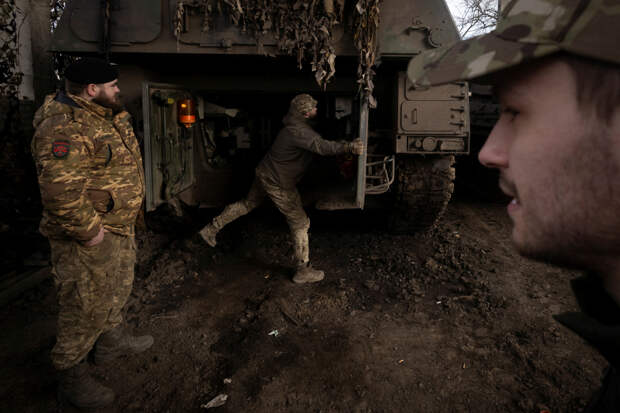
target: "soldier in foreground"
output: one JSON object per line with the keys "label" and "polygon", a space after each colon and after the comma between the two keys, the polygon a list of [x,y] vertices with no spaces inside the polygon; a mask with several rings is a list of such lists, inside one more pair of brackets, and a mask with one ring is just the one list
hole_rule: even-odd
{"label": "soldier in foreground", "polygon": [[115,398],[114,392],[90,377],[87,356],[94,346],[94,359],[97,364],[108,361],[119,355],[144,351],[154,343],[151,336],[132,337],[122,325],[122,309],[132,289],[136,256],[134,225],[145,194],[143,166],[139,147],[131,126],[129,114],[123,110],[118,97],[117,72],[111,65],[100,59],[85,58],[69,66],[65,73],[65,92],[49,96],[35,114],[34,125],[36,129],[32,144],[43,206],[43,216],[39,230],[50,240],[52,272],[57,290],[59,308],[56,343],[51,354],[52,363],[59,373],[59,396],[80,408],[95,408],[110,404]]}
{"label": "soldier in foreground", "polygon": [[310,222],[303,208],[300,196],[296,186],[311,162],[314,154],[325,155],[333,155],[345,153],[363,154],[364,146],[360,139],[350,142],[325,141],[307,122],[317,115],[317,101],[307,94],[299,94],[292,99],[288,113],[283,120],[284,127],[279,133],[270,149],[256,169],[256,176],[246,198],[227,206],[222,213],[200,231],[201,236],[213,248],[216,244],[216,235],[224,226],[254,209],[268,196],[285,216],[290,229],[294,247],[294,256],[296,271],[292,279],[296,283],[318,282],[324,278],[324,272],[313,268],[309,260],[309,244],[308,231]]}
{"label": "soldier in foreground", "polygon": [[507,207],[513,223],[512,241],[523,256],[588,271],[587,275],[574,280],[572,285],[582,312],[557,315],[556,319],[592,344],[610,363],[602,388],[587,407],[587,412],[620,412],[620,209],[620,53],[617,42],[620,37],[620,10],[617,0],[515,0],[507,5],[494,32],[416,57],[410,63],[408,75],[416,85],[432,85],[467,79],[493,84],[502,107],[502,114],[478,156],[482,164],[500,171],[500,188],[513,199]]}

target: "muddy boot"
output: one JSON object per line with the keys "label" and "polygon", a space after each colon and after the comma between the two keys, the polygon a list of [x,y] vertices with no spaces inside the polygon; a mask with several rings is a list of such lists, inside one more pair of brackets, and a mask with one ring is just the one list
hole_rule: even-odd
{"label": "muddy boot", "polygon": [[297,268],[296,272],[292,280],[296,283],[309,283],[316,282],[320,281],[324,279],[324,273],[323,271],[312,268],[311,263],[306,263],[308,264],[303,264]]}
{"label": "muddy boot", "polygon": [[99,338],[95,346],[94,359],[96,364],[102,364],[112,360],[121,355],[136,354],[144,351],[151,347],[154,341],[153,337],[149,335],[139,336],[130,335],[122,326],[118,326],[113,329],[102,334]]}
{"label": "muddy boot", "polygon": [[215,247],[217,243],[216,238],[218,231],[212,224],[207,224],[199,233],[204,240],[209,246],[214,247]]}
{"label": "muddy boot", "polygon": [[103,407],[112,403],[115,398],[115,394],[113,390],[103,385],[88,374],[88,364],[83,361],[70,369],[59,371],[58,397],[60,402],[67,401],[76,407],[83,409],[93,409]]}

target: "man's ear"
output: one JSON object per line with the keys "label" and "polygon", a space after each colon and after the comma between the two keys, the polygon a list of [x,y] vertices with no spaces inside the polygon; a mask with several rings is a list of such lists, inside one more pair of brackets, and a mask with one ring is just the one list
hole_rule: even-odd
{"label": "man's ear", "polygon": [[87,85],[86,90],[87,95],[92,98],[96,97],[99,89],[97,85],[92,83]]}

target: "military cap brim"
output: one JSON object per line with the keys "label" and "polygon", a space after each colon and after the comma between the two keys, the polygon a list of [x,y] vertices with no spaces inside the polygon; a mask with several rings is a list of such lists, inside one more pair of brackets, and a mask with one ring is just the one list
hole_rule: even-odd
{"label": "military cap brim", "polygon": [[560,50],[556,45],[549,45],[533,46],[505,40],[493,34],[488,34],[478,37],[459,42],[447,47],[425,52],[412,59],[409,63],[407,72],[410,79],[416,86],[429,86],[443,84],[459,80],[469,80],[492,74],[499,71],[518,65],[529,59],[538,58],[554,53]]}
{"label": "military cap brim", "polygon": [[620,8],[617,4],[617,0],[590,0],[586,2],[578,0],[513,0],[504,11],[497,27],[493,32],[469,39],[460,41],[445,47],[426,51],[412,58],[409,64],[407,72],[410,79],[416,86],[432,86],[460,80],[476,80],[482,83],[493,78],[490,74],[536,59],[562,51],[571,54],[613,64],[620,65],[620,55],[616,41],[620,38]]}

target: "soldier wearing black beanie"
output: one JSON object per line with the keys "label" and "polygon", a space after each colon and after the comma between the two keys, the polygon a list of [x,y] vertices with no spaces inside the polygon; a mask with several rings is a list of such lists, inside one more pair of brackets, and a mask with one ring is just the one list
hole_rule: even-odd
{"label": "soldier wearing black beanie", "polygon": [[65,81],[65,93],[59,93],[56,100],[73,106],[74,97],[80,97],[93,102],[106,108],[112,109],[115,114],[124,111],[123,105],[119,98],[120,90],[117,83],[118,75],[118,71],[114,66],[102,59],[89,57],[85,57],[69,65],[65,71],[64,75]]}
{"label": "soldier wearing black beanie", "polygon": [[102,59],[84,58],[69,66],[65,72],[65,92],[47,96],[45,102],[35,115],[34,123],[36,130],[31,147],[37,170],[43,208],[40,230],[50,241],[52,272],[57,289],[58,315],[56,342],[51,353],[51,361],[58,375],[58,394],[61,399],[83,409],[93,409],[111,404],[115,397],[114,391],[92,377],[88,355],[92,349],[95,363],[103,365],[120,355],[132,356],[151,347],[154,338],[150,335],[134,336],[123,321],[123,309],[132,290],[136,257],[135,238],[135,222],[145,196],[145,179],[139,144],[132,129],[129,112],[121,110],[117,70]]}

